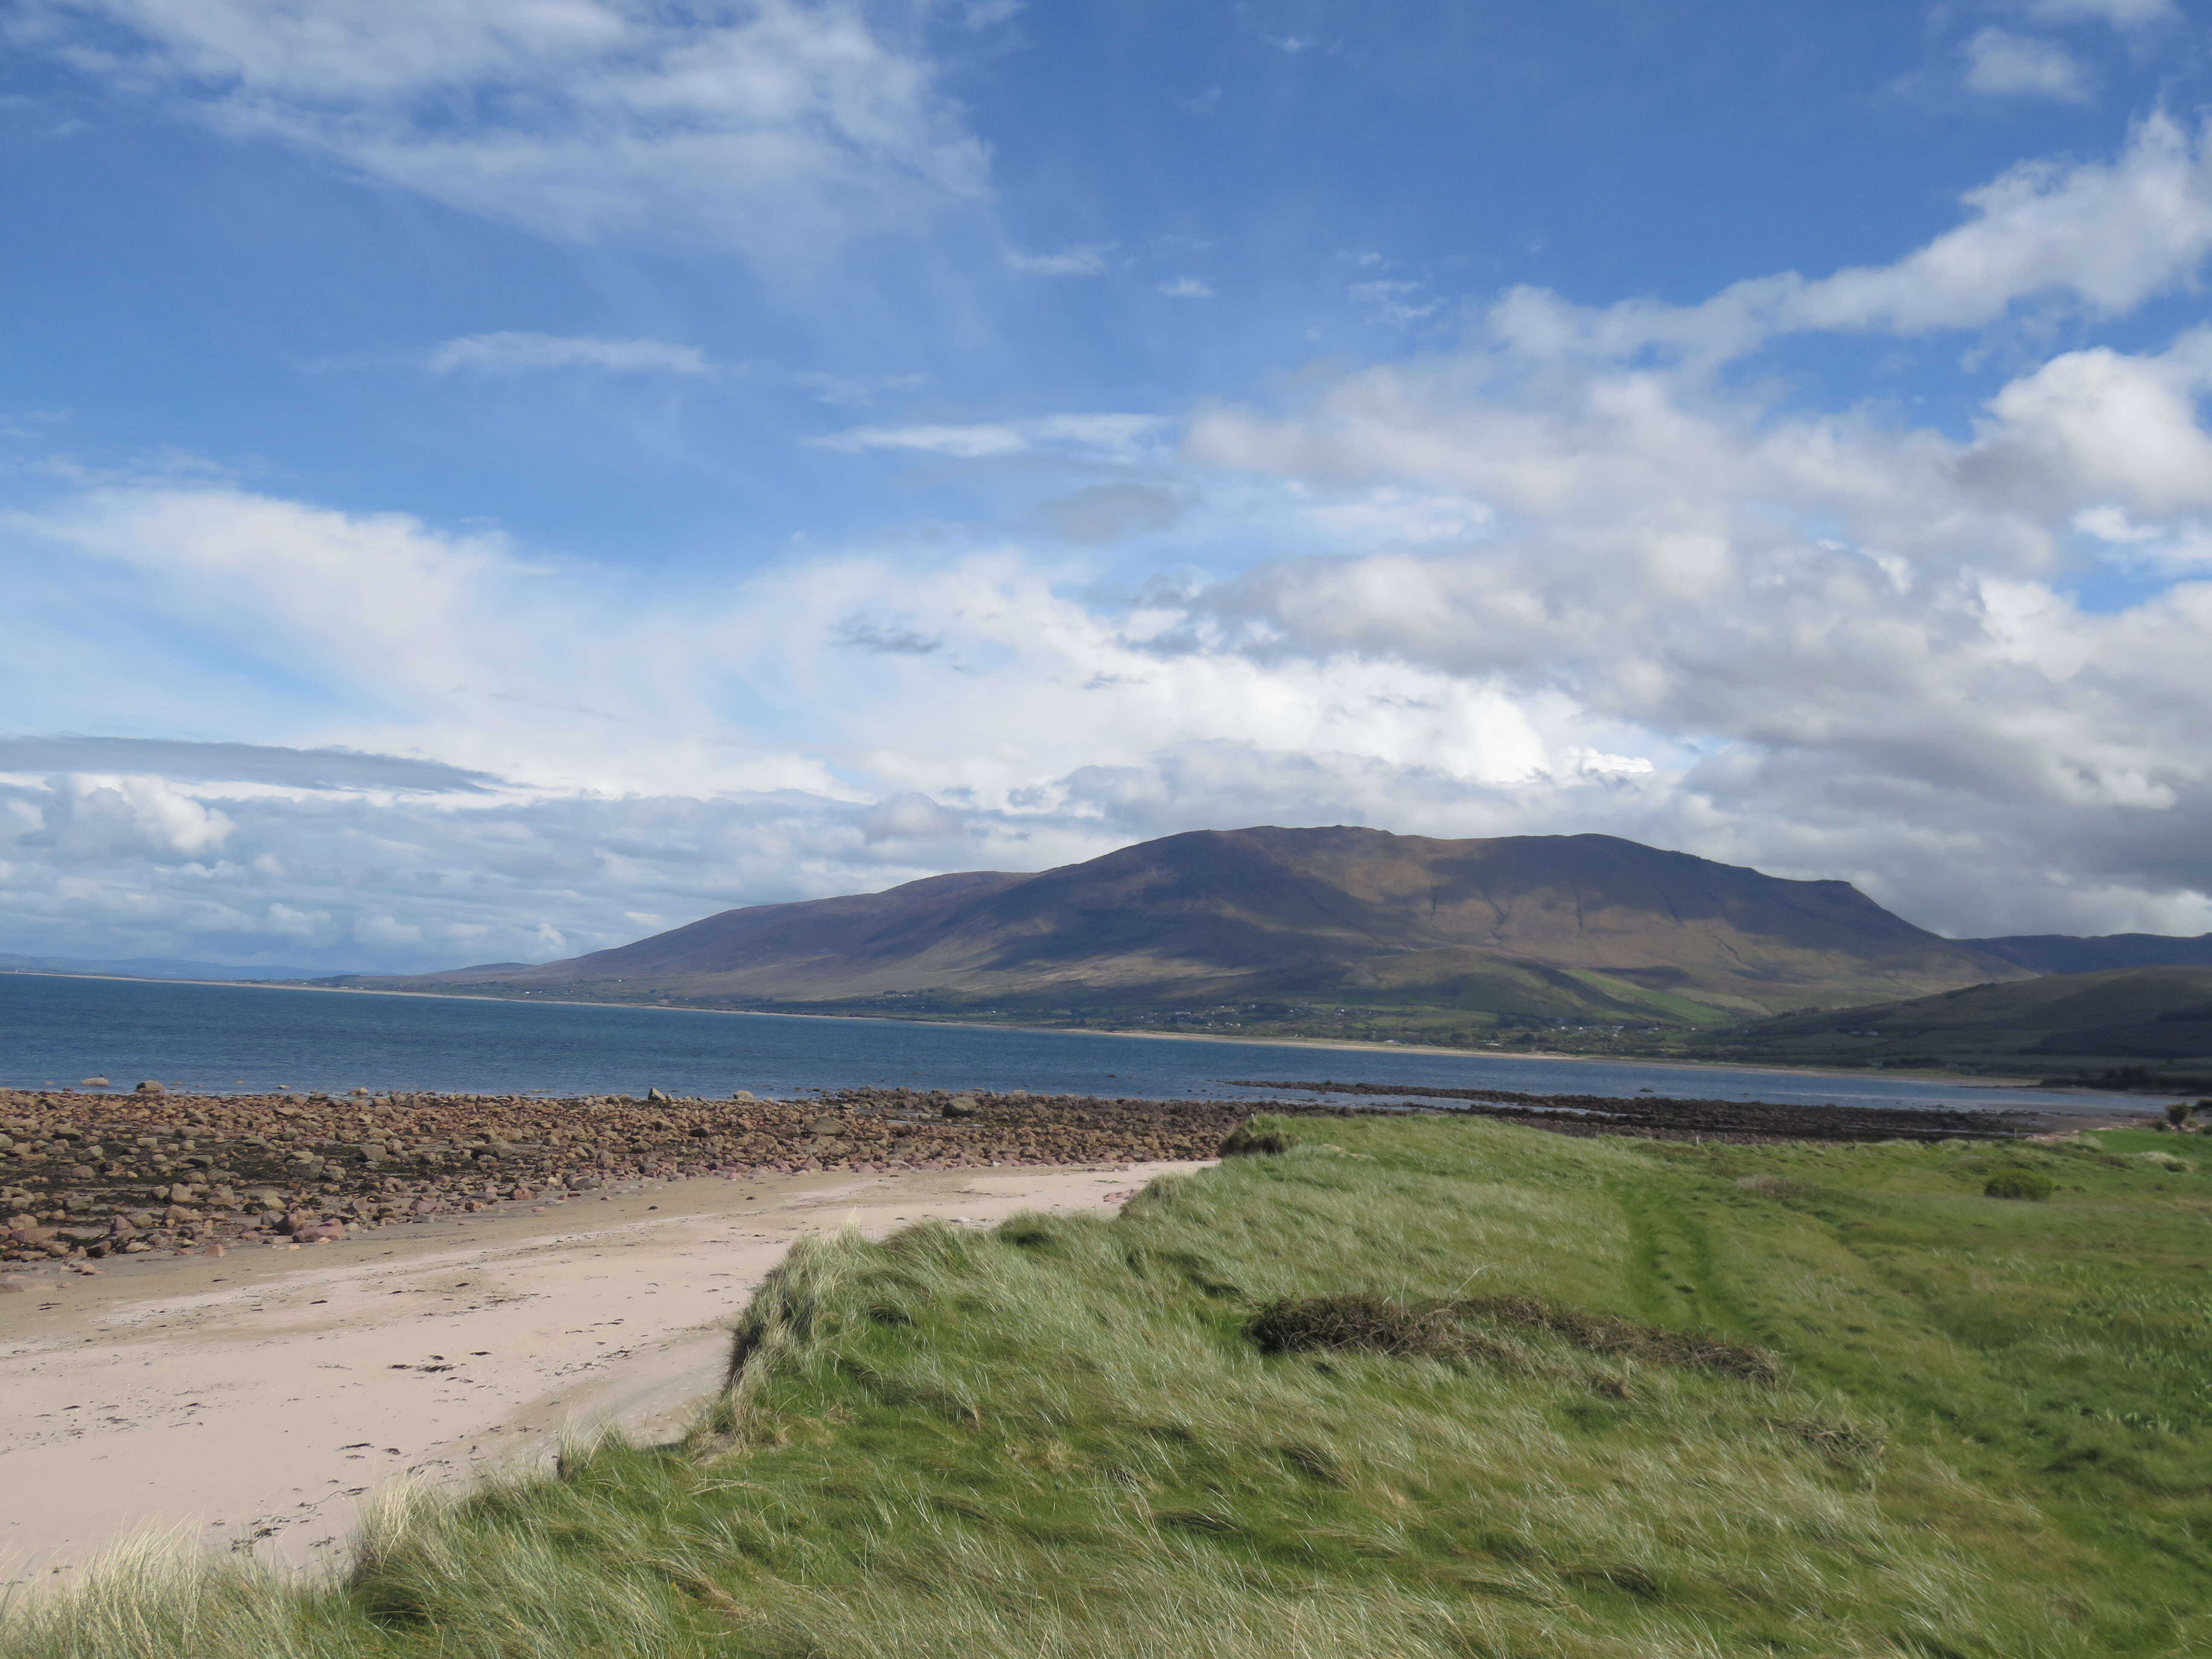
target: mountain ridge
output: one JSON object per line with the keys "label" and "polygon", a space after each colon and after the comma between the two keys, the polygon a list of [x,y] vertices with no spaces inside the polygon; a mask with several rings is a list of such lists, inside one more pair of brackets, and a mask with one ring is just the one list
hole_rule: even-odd
{"label": "mountain ridge", "polygon": [[416,977],[409,983],[530,989],[596,985],[679,999],[803,1007],[909,999],[1022,1003],[1339,998],[1550,1018],[1571,1015],[1698,1020],[1768,1014],[1789,1006],[1894,1000],[2029,971],[1912,926],[1842,881],[1796,881],[1600,834],[1446,840],[1341,826],[1188,831],[1038,872],[969,872],[930,877],[877,893],[730,909],[629,944],[520,971],[496,963]]}

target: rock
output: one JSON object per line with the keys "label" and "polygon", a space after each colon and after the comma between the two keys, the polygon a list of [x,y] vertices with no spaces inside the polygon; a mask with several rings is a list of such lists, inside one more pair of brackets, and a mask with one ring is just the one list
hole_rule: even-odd
{"label": "rock", "polygon": [[952,1097],[941,1109],[943,1116],[947,1119],[963,1119],[974,1117],[979,1110],[979,1103],[975,1096],[963,1094]]}
{"label": "rock", "polygon": [[730,1098],[733,1103],[754,1103],[757,1097],[750,1091],[744,1090],[736,1090],[731,1094]]}
{"label": "rock", "polygon": [[0,1294],[25,1293],[28,1287],[19,1279],[12,1277],[0,1277]]}
{"label": "rock", "polygon": [[219,1242],[208,1246],[204,1254],[209,1256],[219,1258],[224,1256],[227,1253],[225,1247]]}
{"label": "rock", "polygon": [[812,1120],[808,1126],[809,1133],[818,1135],[840,1133],[845,1126],[842,1119],[834,1115],[824,1114]]}
{"label": "rock", "polygon": [[645,1098],[647,1103],[669,1103],[673,1098],[658,1087],[649,1087]]}
{"label": "rock", "polygon": [[103,1088],[110,1086],[109,1079],[101,1076],[94,1076],[82,1079],[80,1086],[98,1087]]}
{"label": "rock", "polygon": [[157,1080],[148,1079],[141,1081],[136,1085],[134,1092],[140,1094],[162,1095],[166,1092],[164,1085]]}

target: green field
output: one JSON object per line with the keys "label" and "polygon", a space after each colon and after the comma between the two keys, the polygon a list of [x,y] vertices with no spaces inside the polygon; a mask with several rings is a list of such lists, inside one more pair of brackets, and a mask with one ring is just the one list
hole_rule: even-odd
{"label": "green field", "polygon": [[[126,1567],[76,1601],[23,1609],[0,1632],[7,1655],[289,1659],[307,1655],[998,1659],[1373,1655],[1675,1659],[1721,1655],[1978,1656],[2204,1655],[2212,1641],[2212,1140],[2123,1132],[2063,1146],[1733,1146],[1565,1138],[1475,1120],[1259,1120],[1287,1149],[1152,1186],[1116,1220],[1026,1217],[985,1234],[925,1224],[877,1245],[850,1238],[798,1249],[752,1304],[733,1392],[684,1447],[580,1453],[553,1479],[389,1518],[348,1585],[288,1592],[243,1577]],[[1418,1315],[1451,1340],[1430,1352],[1261,1351],[1253,1322],[1280,1300],[1348,1295]],[[2049,1175],[2049,1202],[1984,1198],[1984,1182],[2012,1166]],[[1775,1364],[1705,1363],[1685,1331]]]}

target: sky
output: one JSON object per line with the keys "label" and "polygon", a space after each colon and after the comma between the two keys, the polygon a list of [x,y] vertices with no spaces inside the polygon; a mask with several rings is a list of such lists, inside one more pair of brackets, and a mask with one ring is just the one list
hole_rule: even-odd
{"label": "sky", "polygon": [[1606,832],[1795,878],[1841,878],[1943,934],[2212,931],[2212,2],[2047,0],[1779,6],[1747,1],[928,0],[670,5],[620,0],[14,0],[0,25],[0,951],[401,971],[575,955],[739,905],[876,890],[946,869],[1042,869],[1188,829],[1348,823],[1433,836]]}

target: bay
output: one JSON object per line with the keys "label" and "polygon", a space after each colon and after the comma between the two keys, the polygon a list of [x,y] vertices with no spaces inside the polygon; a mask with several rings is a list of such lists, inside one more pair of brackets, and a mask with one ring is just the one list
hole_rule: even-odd
{"label": "bay", "polygon": [[1188,1038],[1170,1038],[894,1021],[65,976],[0,972],[0,1084],[15,1087],[73,1086],[95,1074],[126,1089],[144,1078],[191,1092],[369,1089],[476,1093],[641,1094],[651,1085],[680,1096],[725,1096],[739,1088],[772,1097],[865,1085],[931,1089],[1011,1090],[1147,1098],[1259,1098],[1269,1092],[1231,1079],[1314,1080],[1625,1097],[1644,1093],[1784,1103],[2081,1109],[2081,1094],[1921,1080],[1879,1073],[1836,1073]]}

